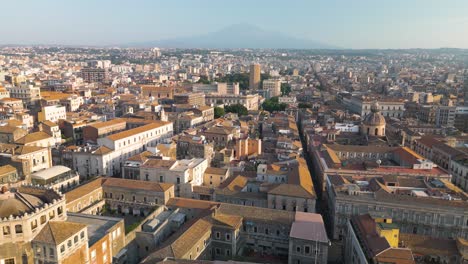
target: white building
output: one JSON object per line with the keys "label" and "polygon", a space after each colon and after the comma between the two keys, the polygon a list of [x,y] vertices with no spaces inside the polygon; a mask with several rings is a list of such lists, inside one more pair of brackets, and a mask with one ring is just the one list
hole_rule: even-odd
{"label": "white building", "polygon": [[120,175],[122,164],[129,158],[144,151],[149,147],[153,147],[164,140],[173,136],[173,126],[172,122],[168,122],[158,121],[114,134],[108,136],[97,140],[99,147],[84,147],[73,153],[73,165],[76,171],[83,177],[89,177],[102,175],[109,176]]}
{"label": "white building", "polygon": [[209,164],[207,159],[186,159],[174,161],[154,159],[150,159],[143,164],[140,168],[140,176],[142,180],[165,183],[171,183],[175,184],[175,190],[176,196],[185,197],[192,197],[193,186],[199,186],[203,185],[204,173]]}
{"label": "white building", "polygon": [[45,120],[51,121],[55,123],[59,121],[61,119],[65,120],[66,118],[66,108],[65,106],[57,105],[54,105],[50,106],[43,106],[41,112],[38,113],[38,121],[40,122],[47,121]]}

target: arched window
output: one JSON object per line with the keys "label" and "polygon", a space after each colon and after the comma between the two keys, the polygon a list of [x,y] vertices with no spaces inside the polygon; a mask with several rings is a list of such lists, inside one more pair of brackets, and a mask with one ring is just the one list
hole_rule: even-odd
{"label": "arched window", "polygon": [[378,135],[378,128],[375,128],[375,135]]}

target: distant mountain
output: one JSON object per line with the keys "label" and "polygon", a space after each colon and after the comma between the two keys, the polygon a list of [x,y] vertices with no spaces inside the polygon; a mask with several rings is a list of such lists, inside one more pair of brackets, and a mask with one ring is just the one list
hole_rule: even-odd
{"label": "distant mountain", "polygon": [[222,49],[247,48],[296,49],[337,49],[339,48],[328,44],[305,39],[293,37],[283,33],[264,30],[249,24],[237,24],[222,29],[218,31],[202,35],[187,37],[174,38],[161,40],[128,44],[128,46],[139,47],[162,47],[185,48],[217,48]]}

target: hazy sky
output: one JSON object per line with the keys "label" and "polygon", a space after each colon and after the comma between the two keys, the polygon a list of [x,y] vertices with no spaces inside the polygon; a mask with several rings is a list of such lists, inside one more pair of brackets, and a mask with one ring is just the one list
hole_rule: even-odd
{"label": "hazy sky", "polygon": [[346,48],[428,48],[449,47],[468,48],[468,0],[74,0],[15,0],[1,2],[0,43],[29,44],[41,43],[46,44],[64,44],[97,45],[122,44],[175,37],[196,35],[211,32],[233,24],[248,23],[266,30],[278,31],[297,37],[310,39]]}

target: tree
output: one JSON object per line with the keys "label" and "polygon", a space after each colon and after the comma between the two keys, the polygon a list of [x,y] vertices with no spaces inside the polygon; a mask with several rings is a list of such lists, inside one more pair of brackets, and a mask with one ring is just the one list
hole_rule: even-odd
{"label": "tree", "polygon": [[211,82],[209,81],[207,76],[206,75],[202,75],[201,77],[200,75],[200,79],[196,82],[199,83],[206,84],[210,84]]}
{"label": "tree", "polygon": [[228,74],[220,77],[215,80],[215,81],[219,82],[234,83],[239,83],[239,86],[240,90],[247,90],[249,87],[249,73],[231,73],[233,74]]}
{"label": "tree", "polygon": [[221,107],[214,107],[214,117],[217,118],[223,117],[225,114],[225,109]]}
{"label": "tree", "polygon": [[248,115],[248,111],[246,107],[241,104],[231,104],[233,105],[228,105],[224,107],[225,112],[228,113],[237,113],[239,117],[240,116],[243,116]]}
{"label": "tree", "polygon": [[278,102],[278,97],[273,97],[269,99],[268,99],[263,102],[262,107],[263,109],[270,112],[277,111],[283,111],[286,109],[287,105],[287,104]]}
{"label": "tree", "polygon": [[308,103],[299,103],[298,106],[298,108],[312,108],[312,106]]}
{"label": "tree", "polygon": [[289,93],[291,92],[291,85],[287,83],[282,83],[281,86],[281,92],[282,96],[286,96],[290,94]]}

